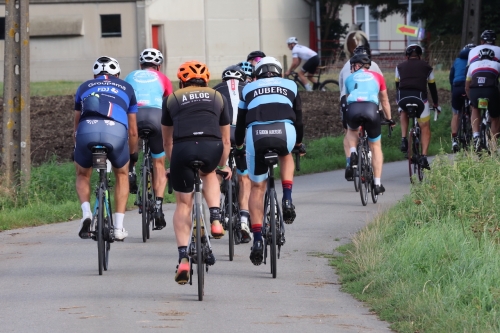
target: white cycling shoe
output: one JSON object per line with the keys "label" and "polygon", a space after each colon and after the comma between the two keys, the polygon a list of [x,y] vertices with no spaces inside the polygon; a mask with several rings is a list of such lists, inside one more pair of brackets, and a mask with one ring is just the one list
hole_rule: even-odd
{"label": "white cycling shoe", "polygon": [[118,241],[122,241],[128,236],[128,232],[123,228],[119,229],[114,229],[114,239]]}

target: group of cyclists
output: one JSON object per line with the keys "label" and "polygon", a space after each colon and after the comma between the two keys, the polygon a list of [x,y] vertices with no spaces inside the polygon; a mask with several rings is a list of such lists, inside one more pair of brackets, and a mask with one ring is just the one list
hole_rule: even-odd
{"label": "group of cyclists", "polygon": [[[291,152],[294,148],[305,154],[303,143],[302,104],[296,83],[285,78],[290,72],[304,63],[298,74],[307,90],[315,88],[314,74],[319,63],[318,54],[306,47],[298,44],[297,38],[291,37],[286,41],[294,59],[291,66],[285,73],[281,62],[259,51],[251,52],[245,61],[227,67],[222,73],[222,82],[213,88],[207,87],[211,77],[209,69],[203,62],[187,61],[178,68],[179,89],[174,92],[170,81],[160,70],[164,60],[160,51],[152,48],[145,49],[139,56],[140,69],[132,72],[123,80],[119,78],[121,71],[117,60],[108,56],[99,57],[93,65],[94,78],[85,82],[78,88],[75,98],[74,131],[75,144],[74,157],[77,174],[76,187],[83,214],[78,231],[80,238],[91,239],[92,215],[90,204],[90,178],[92,171],[92,146],[98,144],[106,147],[116,177],[114,231],[115,240],[124,240],[128,235],[123,223],[128,194],[137,192],[136,164],[138,160],[138,132],[149,130],[149,143],[154,161],[153,186],[157,196],[153,218],[155,230],[166,227],[162,206],[167,177],[175,191],[176,205],[173,220],[179,258],[174,280],[182,285],[189,281],[190,270],[187,249],[191,231],[194,179],[194,172],[190,164],[195,160],[203,162],[199,175],[203,182],[203,193],[210,212],[211,237],[222,238],[225,233],[221,220],[220,203],[220,181],[214,170],[224,171],[226,180],[232,178],[232,170],[227,165],[228,153],[233,149],[239,185],[239,200],[242,243],[253,241],[249,258],[254,265],[262,264],[264,250],[262,237],[263,205],[268,168],[263,155],[270,149],[278,153],[283,191],[282,210],[285,222],[291,224],[296,216],[292,195],[294,164]],[[345,130],[344,147],[346,159],[345,179],[353,181],[353,166],[357,164],[356,148],[359,126],[364,126],[372,153],[375,194],[385,193],[385,189],[381,182],[383,159],[381,143],[381,114],[393,126],[386,82],[380,69],[371,58],[371,50],[360,45],[340,72],[339,79],[342,122]],[[453,98],[452,143],[455,148],[457,132],[457,116],[465,94],[470,99],[473,110],[472,122],[475,144],[478,136],[478,98],[488,98],[493,131],[496,135],[500,129],[500,104],[498,86],[500,48],[493,45],[497,36],[492,30],[481,33],[481,46],[467,45],[454,63],[450,76]],[[435,109],[439,111],[438,96],[432,67],[421,58],[423,51],[419,45],[413,44],[406,48],[406,60],[396,66],[395,77],[401,124],[401,152],[408,152],[408,118],[403,100],[416,97],[422,101],[417,116],[421,131],[422,154],[419,161],[423,168],[428,168],[427,151],[430,141],[430,111],[427,93],[429,87]],[[171,166],[165,170],[165,158]]]}

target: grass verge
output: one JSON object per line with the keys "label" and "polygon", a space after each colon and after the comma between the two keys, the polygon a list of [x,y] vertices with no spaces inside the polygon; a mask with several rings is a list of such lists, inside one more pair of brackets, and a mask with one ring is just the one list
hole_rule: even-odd
{"label": "grass verge", "polygon": [[426,174],[425,181],[412,187],[411,193],[355,236],[350,244],[337,249],[342,254],[331,261],[340,275],[344,290],[370,305],[383,319],[392,323],[391,328],[399,332],[500,332],[500,220],[500,208],[496,202],[500,194],[500,158],[485,156],[479,161],[474,154],[466,155],[458,156],[451,162],[446,155],[439,155],[434,161],[432,171]]}

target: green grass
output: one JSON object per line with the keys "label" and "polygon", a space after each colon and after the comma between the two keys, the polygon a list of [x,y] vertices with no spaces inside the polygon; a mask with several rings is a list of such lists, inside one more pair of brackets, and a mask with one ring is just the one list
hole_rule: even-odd
{"label": "green grass", "polygon": [[485,156],[480,160],[473,154],[466,156],[458,154],[453,162],[444,154],[434,160],[432,172],[426,174],[426,181],[411,188],[411,195],[406,196],[395,206],[357,234],[351,244],[337,249],[343,254],[332,261],[340,274],[344,290],[367,302],[383,319],[392,323],[391,328],[400,332],[500,332],[500,220],[500,207],[497,202],[500,192],[500,158]]}

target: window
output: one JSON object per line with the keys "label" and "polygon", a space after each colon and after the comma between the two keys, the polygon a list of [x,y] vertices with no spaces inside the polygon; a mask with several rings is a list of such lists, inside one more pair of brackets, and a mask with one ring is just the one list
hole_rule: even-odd
{"label": "window", "polygon": [[367,34],[370,44],[372,50],[378,50],[379,46],[377,40],[379,39],[378,30],[378,22],[371,14],[368,6],[356,6],[355,9],[356,10],[355,14],[356,24],[362,24],[361,29]]}
{"label": "window", "polygon": [[0,40],[5,40],[5,17],[0,17]]}
{"label": "window", "polygon": [[110,15],[100,15],[101,19],[101,35],[103,38],[108,37],[121,37],[121,18],[120,14],[112,14]]}

